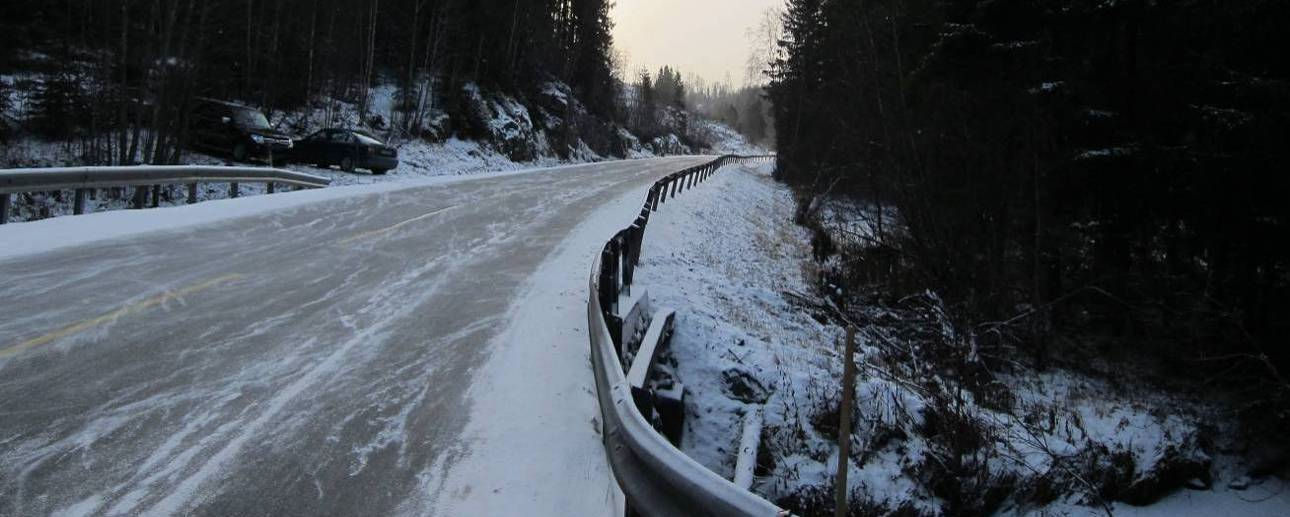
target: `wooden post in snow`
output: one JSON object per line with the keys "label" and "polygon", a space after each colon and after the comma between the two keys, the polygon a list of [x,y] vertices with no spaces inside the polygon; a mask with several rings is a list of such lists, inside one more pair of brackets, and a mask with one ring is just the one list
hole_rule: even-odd
{"label": "wooden post in snow", "polygon": [[835,517],[845,517],[848,512],[848,471],[850,447],[851,423],[851,418],[856,370],[853,358],[855,351],[855,327],[847,326],[843,358],[844,362],[844,371],[842,383],[842,396],[838,437],[839,450],[835,483]]}
{"label": "wooden post in snow", "polygon": [[742,431],[736,462],[735,472],[733,481],[735,485],[744,490],[749,490],[753,482],[763,420],[761,406],[756,406],[748,409],[744,416]]}

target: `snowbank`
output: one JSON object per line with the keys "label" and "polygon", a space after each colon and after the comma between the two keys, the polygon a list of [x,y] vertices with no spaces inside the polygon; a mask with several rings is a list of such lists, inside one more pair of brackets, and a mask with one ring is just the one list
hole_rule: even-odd
{"label": "snowbank", "polygon": [[473,453],[452,452],[445,456],[458,457],[446,477],[426,480],[431,492],[444,495],[429,503],[434,515],[560,515],[621,515],[624,502],[602,448],[601,425],[593,377],[590,373],[585,292],[588,270],[606,241],[636,213],[646,192],[635,189],[605,204],[578,226],[532,276],[525,293],[510,310],[508,329],[489,347],[494,350],[469,394],[474,403],[463,441]]}

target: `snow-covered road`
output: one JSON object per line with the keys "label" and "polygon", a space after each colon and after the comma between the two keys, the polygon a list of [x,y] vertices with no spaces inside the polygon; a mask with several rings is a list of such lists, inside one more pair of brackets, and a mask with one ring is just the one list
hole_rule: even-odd
{"label": "snow-covered road", "polygon": [[[633,217],[648,184],[664,174],[703,162],[705,158],[677,158],[575,167],[344,197],[190,227],[117,238],[35,254],[5,253],[0,268],[0,515],[324,515],[452,514],[483,507],[521,514],[580,514],[613,498],[598,439],[590,377],[563,374],[586,371],[586,342],[575,326],[584,313],[578,302],[592,258],[606,237]],[[555,443],[515,434],[527,430],[559,437],[578,429],[576,440]],[[84,217],[84,224],[109,223],[115,213]],[[0,232],[2,246],[23,246],[12,235]]]}

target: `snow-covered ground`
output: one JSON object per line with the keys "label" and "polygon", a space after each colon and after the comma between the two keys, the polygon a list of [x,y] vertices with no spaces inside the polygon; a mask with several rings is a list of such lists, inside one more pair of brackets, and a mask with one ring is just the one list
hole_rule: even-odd
{"label": "snow-covered ground", "polygon": [[[636,190],[610,201],[580,224],[535,273],[521,298],[515,302],[507,330],[494,342],[494,353],[477,375],[482,379],[469,395],[477,401],[472,408],[464,439],[475,452],[457,459],[450,473],[434,481],[444,496],[431,504],[435,515],[507,515],[522,507],[525,515],[621,515],[624,499],[604,458],[594,379],[589,373],[590,350],[587,346],[586,283],[588,272],[604,242],[627,223],[644,196]],[[576,476],[608,481],[570,490],[566,487],[572,471]],[[564,499],[540,495],[568,491]],[[557,503],[554,507],[536,506],[537,502]],[[522,464],[514,464],[515,458],[529,458]]]}
{"label": "snow-covered ground", "polygon": [[[501,144],[483,140],[467,140],[451,137],[441,142],[431,142],[416,138],[392,138],[389,142],[399,150],[400,166],[386,175],[376,176],[365,170],[348,173],[335,168],[324,169],[302,164],[286,164],[284,168],[327,177],[334,186],[367,185],[403,182],[433,177],[487,174],[610,160],[615,158],[598,156],[581,144],[579,151],[565,158],[558,158],[546,144],[542,132],[535,132],[526,110],[511,98],[503,98],[483,102],[491,109],[490,129]],[[67,142],[50,142],[31,137],[19,136],[5,143],[0,154],[0,168],[58,167],[84,165],[78,146]],[[292,113],[275,113],[274,122],[288,131],[306,134],[313,129],[329,126],[357,127],[359,116],[355,105],[336,102],[330,108],[307,117]],[[16,213],[10,215],[12,222],[70,215],[71,197],[65,192],[56,194],[36,193],[16,197]],[[763,150],[749,144],[743,136],[718,123],[704,122],[713,136],[713,154],[764,154]],[[516,161],[502,149],[518,127],[527,127],[529,138],[536,140],[540,151],[529,160]],[[121,189],[116,191],[98,191],[86,202],[90,213],[129,208],[131,192]],[[373,89],[372,109],[389,117],[394,103],[392,87],[383,86]],[[184,152],[181,162],[194,165],[237,165],[226,158],[194,152]],[[228,186],[224,184],[202,184],[199,189],[199,201],[228,198]],[[163,207],[185,204],[185,192],[179,185],[163,187]],[[259,184],[244,184],[239,187],[239,196],[250,197],[266,194],[266,186]],[[629,159],[656,158],[656,153],[638,143],[630,148]],[[20,110],[26,103],[14,102],[10,109]],[[21,119],[21,111],[8,114]]]}
{"label": "snow-covered ground", "polygon": [[[378,183],[278,193],[272,196],[245,195],[236,199],[227,199],[222,196],[207,198],[217,203],[177,204],[156,209],[101,211],[74,218],[53,218],[25,223],[0,226],[0,240],[11,245],[0,247],[0,260],[18,256],[35,254],[102,241],[183,228],[299,207],[304,205],[428,186],[441,186],[488,177],[499,177],[552,171],[561,167],[541,167],[497,172],[489,175],[463,176],[413,177]],[[155,210],[165,210],[161,217]]]}
{"label": "snow-covered ground", "polygon": [[[917,334],[901,331],[911,326],[924,332],[952,334],[936,297],[929,293],[895,309],[874,307],[863,310],[870,321],[861,328],[849,484],[853,512],[940,514],[1098,515],[1110,510],[1123,515],[1290,515],[1290,485],[1274,475],[1250,480],[1231,424],[1210,401],[1140,386],[1127,386],[1076,371],[1053,368],[1043,375],[1024,369],[997,375],[990,400],[981,400],[927,364],[931,353]],[[676,363],[674,374],[686,387],[687,418],[682,450],[720,475],[732,477],[743,413],[758,406],[764,408],[765,421],[754,491],[806,515],[831,512],[832,476],[838,462],[836,440],[842,358],[838,347],[844,331],[812,293],[815,274],[808,231],[793,224],[795,203],[789,190],[771,181],[768,168],[726,168],[709,182],[665,205],[651,220],[635,284],[648,290],[653,305],[676,308],[678,315],[670,352]],[[1104,500],[1153,500],[1162,489],[1182,482],[1193,487],[1178,490],[1145,507]]]}
{"label": "snow-covered ground", "polygon": [[748,141],[747,137],[727,125],[715,121],[703,119],[697,119],[694,123],[699,126],[699,131],[707,137],[710,141],[711,148],[714,154],[729,154],[749,156],[768,154],[767,150]]}
{"label": "snow-covered ground", "polygon": [[[323,169],[299,164],[288,164],[284,168],[327,177],[332,181],[332,187],[400,183],[435,177],[486,174],[546,168],[583,162],[568,160],[564,161],[549,157],[527,162],[515,162],[483,143],[453,138],[441,143],[431,143],[418,140],[399,145],[400,167],[384,176],[375,176],[366,171],[347,173],[334,168]],[[74,151],[63,144],[22,138],[7,147],[8,159],[0,164],[0,168],[75,166],[81,164]],[[59,199],[38,192],[29,203],[17,202],[18,211],[12,221],[33,220],[42,208],[55,217],[71,214],[70,196],[65,193]],[[89,212],[125,209],[129,206],[131,193],[123,190],[116,193],[98,191],[94,199],[87,200]],[[184,164],[199,165],[240,165],[228,160],[194,152],[184,153]],[[227,184],[201,184],[199,201],[228,198]],[[163,206],[185,204],[185,190],[180,186],[163,187]],[[263,184],[242,184],[239,189],[240,195],[247,198],[267,193]]]}

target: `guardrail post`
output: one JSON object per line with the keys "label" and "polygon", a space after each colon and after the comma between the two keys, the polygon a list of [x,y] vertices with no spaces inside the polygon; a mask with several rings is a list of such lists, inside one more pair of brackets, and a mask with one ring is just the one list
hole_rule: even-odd
{"label": "guardrail post", "polygon": [[612,313],[616,312],[615,308],[617,296],[617,288],[615,280],[615,273],[617,256],[614,250],[614,244],[611,240],[607,247],[603,259],[601,282],[601,287],[603,299],[602,305],[605,311]]}
{"label": "guardrail post", "polygon": [[641,213],[638,217],[638,223],[641,227],[641,230],[639,239],[643,240],[644,231],[648,223],[651,216],[651,212],[648,207],[642,209]]}
{"label": "guardrail post", "polygon": [[633,265],[633,271],[635,266],[639,264],[643,246],[643,239],[647,221],[643,216],[638,218],[637,222],[633,226],[633,233],[631,237],[633,241],[632,254],[629,259]]}
{"label": "guardrail post", "polygon": [[229,198],[238,198],[240,193],[239,188],[239,183],[233,182],[230,185]]}
{"label": "guardrail post", "polygon": [[11,194],[7,193],[0,193],[0,224],[7,224],[11,205]]}
{"label": "guardrail post", "polygon": [[622,293],[631,296],[631,287],[634,276],[634,267],[633,258],[635,254],[635,246],[632,239],[623,238],[621,245],[621,250],[619,263],[621,268]]}
{"label": "guardrail post", "polygon": [[133,209],[144,209],[147,198],[147,187],[135,187],[132,202]]}
{"label": "guardrail post", "polygon": [[275,182],[271,181],[267,183],[267,193],[270,194],[274,194],[275,192]]}
{"label": "guardrail post", "polygon": [[188,186],[187,200],[187,204],[194,204],[198,202],[198,183],[189,183]]}
{"label": "guardrail post", "polygon": [[677,191],[678,183],[675,179],[671,179],[673,180],[670,180],[671,190],[671,198],[675,198],[677,194]]}
{"label": "guardrail post", "polygon": [[610,257],[609,268],[607,278],[608,282],[606,295],[608,296],[609,302],[606,306],[612,314],[617,315],[619,311],[619,299],[622,293],[619,282],[620,278],[621,261],[619,252],[615,242]]}
{"label": "guardrail post", "polygon": [[161,192],[161,185],[154,185],[152,188],[152,193],[151,208],[158,208],[160,204]]}
{"label": "guardrail post", "polygon": [[74,215],[83,215],[85,210],[85,201],[86,189],[75,189],[74,194],[74,202],[73,209]]}

